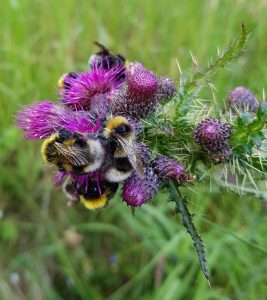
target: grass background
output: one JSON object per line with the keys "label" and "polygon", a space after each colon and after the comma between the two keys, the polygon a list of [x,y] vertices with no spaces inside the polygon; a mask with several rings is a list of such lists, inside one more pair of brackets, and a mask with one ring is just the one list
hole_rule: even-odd
{"label": "grass background", "polygon": [[[240,197],[227,191],[205,184],[192,188],[190,206],[195,215],[195,221],[205,242],[211,278],[212,290],[208,286],[199,268],[197,258],[190,238],[181,224],[179,217],[174,215],[172,206],[163,192],[151,203],[137,210],[134,218],[118,196],[112,200],[108,207],[98,212],[88,212],[81,207],[67,208],[64,195],[51,184],[51,172],[43,169],[39,151],[40,142],[24,141],[21,134],[14,126],[13,113],[23,105],[46,99],[56,100],[56,82],[61,74],[75,69],[85,70],[88,57],[94,50],[92,41],[97,40],[132,60],[140,61],[158,74],[171,76],[178,81],[177,58],[186,73],[191,67],[190,49],[202,67],[239,32],[242,20],[253,30],[245,54],[215,78],[214,83],[218,90],[216,97],[223,103],[228,91],[238,85],[248,86],[261,100],[267,77],[266,59],[267,43],[267,4],[265,0],[250,1],[246,0],[202,0],[129,1],[47,0],[2,0],[0,7],[0,174],[0,299],[112,299],[153,299],[158,300],[201,299],[267,299],[267,213],[262,200],[251,197]],[[203,98],[211,97],[210,92],[203,90]]]}

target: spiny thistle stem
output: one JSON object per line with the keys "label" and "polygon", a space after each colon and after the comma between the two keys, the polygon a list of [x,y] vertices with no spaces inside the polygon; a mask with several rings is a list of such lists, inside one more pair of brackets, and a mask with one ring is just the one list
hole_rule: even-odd
{"label": "spiny thistle stem", "polygon": [[169,182],[169,188],[172,198],[176,205],[177,209],[181,215],[182,217],[183,223],[194,242],[194,246],[197,252],[200,266],[203,273],[207,280],[209,281],[209,273],[207,268],[206,261],[204,246],[203,242],[193,222],[193,217],[191,213],[189,212],[186,201],[185,197],[183,197],[179,189],[173,182]]}
{"label": "spiny thistle stem", "polygon": [[249,36],[249,32],[247,30],[246,26],[242,23],[241,33],[238,38],[233,41],[224,51],[221,55],[219,55],[215,62],[207,66],[207,68],[203,71],[199,70],[195,71],[191,80],[185,83],[185,90],[190,91],[190,94],[194,94],[194,93],[200,86],[204,84],[221,69],[227,64],[239,55],[243,50],[247,40]]}

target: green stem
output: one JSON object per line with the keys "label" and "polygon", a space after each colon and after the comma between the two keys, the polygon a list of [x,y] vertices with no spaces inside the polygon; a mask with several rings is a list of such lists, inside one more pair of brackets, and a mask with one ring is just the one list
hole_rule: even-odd
{"label": "green stem", "polygon": [[178,187],[172,182],[170,182],[169,185],[170,192],[178,210],[182,217],[183,223],[194,242],[194,246],[197,252],[200,267],[204,275],[209,282],[209,273],[207,267],[204,246],[203,241],[198,233],[196,228],[193,222],[193,217],[191,213],[190,213],[188,209],[186,200],[182,195]]}

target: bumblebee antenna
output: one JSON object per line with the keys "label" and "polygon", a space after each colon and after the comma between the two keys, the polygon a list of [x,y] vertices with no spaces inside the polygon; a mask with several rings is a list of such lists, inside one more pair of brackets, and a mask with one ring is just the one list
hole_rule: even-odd
{"label": "bumblebee antenna", "polygon": [[109,49],[104,46],[104,45],[97,41],[94,41],[93,44],[100,48],[103,52],[110,53]]}

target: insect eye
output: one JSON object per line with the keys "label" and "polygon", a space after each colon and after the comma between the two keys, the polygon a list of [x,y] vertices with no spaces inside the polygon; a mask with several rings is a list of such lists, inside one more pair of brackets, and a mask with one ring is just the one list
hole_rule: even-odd
{"label": "insect eye", "polygon": [[122,135],[128,132],[129,131],[127,126],[125,125],[118,125],[120,126],[116,127],[115,131],[117,132],[115,133]]}
{"label": "insect eye", "polygon": [[77,139],[74,144],[74,146],[81,147],[85,147],[86,145],[86,141],[79,139]]}

